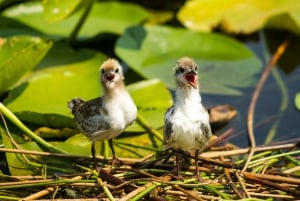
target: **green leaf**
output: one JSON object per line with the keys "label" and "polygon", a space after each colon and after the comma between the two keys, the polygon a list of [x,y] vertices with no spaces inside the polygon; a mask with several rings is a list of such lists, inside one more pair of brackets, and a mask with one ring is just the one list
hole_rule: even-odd
{"label": "green leaf", "polygon": [[[74,123],[72,119],[72,115],[67,107],[67,103],[71,98],[78,97],[85,99],[90,99],[99,96],[102,90],[101,90],[99,82],[99,74],[98,70],[101,63],[102,63],[106,56],[90,50],[82,50],[77,52],[73,50],[69,49],[65,46],[60,44],[56,44],[35,72],[33,72],[25,82],[11,90],[7,99],[5,99],[5,103],[9,109],[17,115],[21,120],[38,124],[45,125],[52,127],[74,127]],[[52,59],[56,57],[56,61]]]}
{"label": "green leaf", "polygon": [[[80,30],[79,37],[91,37],[104,32],[120,34],[128,27],[139,23],[150,17],[150,14],[144,9],[138,5],[127,3],[122,3],[114,1],[109,1],[105,2],[98,2],[94,3],[89,15]],[[77,12],[62,21],[51,23],[46,20],[43,15],[43,7],[41,2],[25,2],[27,3],[19,4],[4,11],[4,16],[17,20],[46,34],[53,35],[57,37],[68,37],[81,17],[83,10]],[[58,18],[66,17],[64,14]]]}
{"label": "green leaf", "polygon": [[300,110],[300,93],[297,93],[295,97],[295,105],[298,110]]}
{"label": "green leaf", "polygon": [[[141,81],[130,85],[129,84],[128,89],[136,105],[137,105],[139,114],[143,116],[150,123],[153,128],[161,128],[164,123],[164,114],[167,109],[171,106],[173,102],[172,97],[170,93],[166,87],[161,81],[157,79],[152,80]],[[127,131],[144,131],[136,122],[132,126],[127,129]]]}
{"label": "green leaf", "polygon": [[[22,154],[11,152],[6,152],[5,155],[9,170],[11,175],[41,175],[45,173],[52,174],[60,172],[65,173],[74,173],[74,170],[70,168],[72,168],[73,161],[66,159],[62,160],[58,158],[48,157],[43,157],[39,156]],[[3,142],[4,147],[9,149],[39,151],[43,151],[36,142],[32,141],[24,141],[23,135],[21,131],[16,129],[16,127],[9,122],[5,122],[5,124],[0,120],[0,131]],[[66,150],[70,149],[70,146],[68,144],[64,144],[63,148]],[[6,129],[6,125],[10,129],[8,130]]]}
{"label": "green leaf", "polygon": [[300,35],[300,14],[299,10],[297,11],[293,11],[286,13],[281,14],[273,17],[267,22],[266,27],[268,27],[276,29],[285,29],[290,31],[296,34]]}
{"label": "green leaf", "polygon": [[56,22],[63,20],[73,13],[78,6],[79,6],[82,1],[83,0],[66,0],[62,1],[52,0],[46,0],[48,1],[43,1],[43,13],[46,20],[51,23]]}
{"label": "green leaf", "polygon": [[174,78],[172,69],[178,59],[183,56],[189,56],[195,59],[199,66],[199,77],[202,91],[208,93],[216,94],[239,95],[242,93],[239,89],[253,86],[256,80],[253,76],[261,70],[261,64],[257,57],[247,48],[242,44],[233,39],[217,34],[201,33],[183,29],[178,29],[160,26],[135,26],[127,30],[117,42],[115,52],[121,58],[138,73],[142,76],[148,79],[155,78],[159,78],[169,87],[174,88]]}
{"label": "green leaf", "polygon": [[[34,174],[33,167],[28,164],[26,160],[26,156],[19,154],[6,152],[5,155],[9,170],[11,175],[32,175]],[[23,144],[24,141],[18,136],[20,135],[15,135],[11,128],[9,133],[5,128],[4,124],[1,120],[0,124],[1,138],[2,138],[4,147],[7,148],[11,149],[15,148],[12,143],[12,139],[20,141],[21,139]]]}
{"label": "green leaf", "polygon": [[[264,1],[252,0],[245,1],[235,0],[228,1],[218,0],[192,0],[187,2],[180,10],[177,15],[177,17],[182,24],[190,29],[201,31],[211,31],[213,28],[220,27],[228,32],[239,33],[250,33],[259,30],[265,26],[271,18],[286,15],[291,15],[291,20],[296,20],[295,23],[285,24],[281,24],[281,28],[288,26],[290,30],[295,29],[294,25],[300,23],[299,19],[293,18],[293,15],[300,12],[300,1],[290,0],[268,0]],[[297,29],[299,34],[300,27],[298,25]],[[282,21],[279,17],[276,19]],[[268,26],[272,26],[270,23]]]}
{"label": "green leaf", "polygon": [[28,26],[24,25],[24,24],[13,19],[2,16],[0,16],[0,28],[1,32],[0,33],[0,37],[5,37],[16,36],[20,35],[21,36],[27,35],[36,36],[40,36],[40,33],[37,31],[33,29]]}
{"label": "green leaf", "polygon": [[50,41],[47,41],[37,37],[23,36],[17,36],[19,37],[0,38],[0,94],[7,90],[11,87],[27,72],[34,68],[37,64],[45,55],[48,51],[52,44]]}

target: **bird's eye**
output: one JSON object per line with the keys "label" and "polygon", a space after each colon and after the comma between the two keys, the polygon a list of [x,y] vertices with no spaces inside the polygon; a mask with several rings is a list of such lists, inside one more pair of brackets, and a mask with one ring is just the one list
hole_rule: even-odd
{"label": "bird's eye", "polygon": [[101,72],[103,75],[105,72],[105,71],[102,67]]}
{"label": "bird's eye", "polygon": [[119,72],[119,68],[117,68],[116,70],[115,68],[115,73],[118,73]]}
{"label": "bird's eye", "polygon": [[195,71],[197,71],[198,67],[197,65],[195,68]]}
{"label": "bird's eye", "polygon": [[183,67],[179,67],[179,71],[182,73],[186,71],[185,70]]}

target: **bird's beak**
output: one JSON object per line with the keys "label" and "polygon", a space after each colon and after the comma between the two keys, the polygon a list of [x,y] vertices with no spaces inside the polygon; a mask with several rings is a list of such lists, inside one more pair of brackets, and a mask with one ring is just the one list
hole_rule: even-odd
{"label": "bird's beak", "polygon": [[115,76],[114,73],[108,72],[103,76],[105,77],[105,81],[107,85],[112,82]]}
{"label": "bird's beak", "polygon": [[185,77],[185,78],[191,86],[195,88],[196,90],[197,86],[197,72],[193,70],[190,70],[192,71],[187,72],[184,77]]}

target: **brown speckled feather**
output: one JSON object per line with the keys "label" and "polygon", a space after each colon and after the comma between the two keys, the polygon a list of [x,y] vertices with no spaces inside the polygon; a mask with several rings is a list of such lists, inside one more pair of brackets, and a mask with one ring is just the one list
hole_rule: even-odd
{"label": "brown speckled feather", "polygon": [[105,109],[102,98],[97,98],[86,102],[79,98],[74,98],[76,99],[72,99],[68,104],[68,106],[72,111],[77,126],[81,131],[81,132],[87,135],[97,134],[105,131],[109,129],[110,128],[109,124],[110,123],[105,121],[104,116],[107,115],[107,111]]}
{"label": "brown speckled feather", "polygon": [[164,141],[166,145],[169,144],[169,140],[173,132],[172,123],[171,124],[170,119],[169,117],[173,115],[174,109],[173,105],[172,107],[171,107],[166,111],[164,121],[164,128],[163,132],[164,136]]}

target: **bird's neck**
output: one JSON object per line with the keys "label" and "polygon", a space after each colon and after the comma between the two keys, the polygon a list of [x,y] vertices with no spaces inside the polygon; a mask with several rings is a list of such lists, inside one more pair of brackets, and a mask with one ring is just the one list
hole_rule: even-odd
{"label": "bird's neck", "polygon": [[125,85],[123,81],[118,81],[120,82],[116,82],[115,81],[114,86],[108,87],[104,87],[105,95],[106,96],[110,98],[117,96],[123,93],[123,92],[127,92],[125,88]]}
{"label": "bird's neck", "polygon": [[178,107],[181,106],[187,106],[191,107],[199,105],[202,105],[201,97],[199,93],[199,89],[194,88],[189,86],[186,86],[182,87],[178,86],[175,93],[175,102]]}

